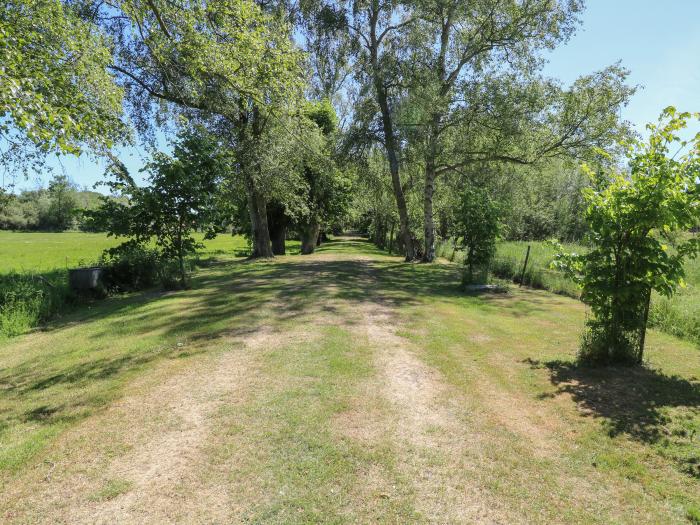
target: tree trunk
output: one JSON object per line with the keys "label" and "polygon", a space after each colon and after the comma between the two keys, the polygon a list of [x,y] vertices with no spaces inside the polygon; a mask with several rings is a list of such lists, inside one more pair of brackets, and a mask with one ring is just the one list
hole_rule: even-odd
{"label": "tree trunk", "polygon": [[422,258],[423,262],[433,262],[435,258],[435,231],[433,217],[433,200],[435,177],[432,161],[426,165],[424,196],[424,236],[425,250]]}
{"label": "tree trunk", "polygon": [[285,255],[286,251],[285,246],[287,227],[287,219],[283,207],[278,204],[268,206],[268,225],[271,241],[272,251],[274,255]]}
{"label": "tree trunk", "polygon": [[301,254],[312,254],[315,249],[320,230],[320,224],[316,217],[312,217],[306,225],[304,225],[300,228],[301,246]]}
{"label": "tree trunk", "polygon": [[187,286],[186,279],[186,274],[183,255],[180,253],[178,257],[179,265],[181,286],[184,290]]}
{"label": "tree trunk", "polygon": [[[267,218],[267,201],[265,196],[262,191],[258,188],[251,172],[253,166],[244,166],[243,170],[244,172],[248,201],[248,205],[251,223],[253,243],[252,258],[269,258],[273,257]],[[263,131],[263,126],[258,106],[253,104],[252,113],[252,139],[254,144],[258,144]],[[241,130],[243,137],[245,128],[248,123],[247,116],[243,122],[244,126]]]}
{"label": "tree trunk", "polygon": [[249,175],[246,178],[246,185],[249,213],[251,222],[253,246],[251,256],[253,258],[271,258],[273,255],[267,219],[266,200],[262,194],[255,188],[254,182]]}
{"label": "tree trunk", "polygon": [[651,294],[651,286],[646,293],[645,302],[644,300],[642,319],[640,330],[639,348],[638,353],[637,360],[637,364],[642,364],[645,345],[646,333],[647,329],[649,312],[650,308]]}
{"label": "tree trunk", "polygon": [[434,113],[432,117],[430,128],[428,134],[428,146],[426,150],[425,166],[424,189],[424,253],[422,259],[423,262],[433,262],[435,258],[435,231],[433,215],[433,199],[435,186],[436,172],[435,168],[438,155],[438,150],[439,132],[441,117],[440,113]]}
{"label": "tree trunk", "polygon": [[394,237],[394,233],[395,225],[394,221],[392,219],[391,224],[389,239],[389,245],[388,250],[390,254],[392,253]]}
{"label": "tree trunk", "polygon": [[285,239],[286,241],[286,225],[279,225],[278,227],[271,230],[271,239],[272,251],[274,255],[286,255]]}

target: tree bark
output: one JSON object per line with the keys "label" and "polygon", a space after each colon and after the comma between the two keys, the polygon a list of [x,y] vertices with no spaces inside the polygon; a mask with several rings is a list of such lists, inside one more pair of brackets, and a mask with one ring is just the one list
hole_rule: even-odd
{"label": "tree bark", "polygon": [[[251,223],[253,246],[251,258],[270,258],[274,256],[272,250],[267,218],[267,201],[265,196],[262,191],[258,188],[252,172],[253,166],[243,166],[249,212]],[[252,118],[252,138],[253,142],[258,142],[262,132],[262,124],[260,121],[260,115],[258,107],[253,105]],[[242,112],[245,116],[242,120],[241,136],[244,136],[245,128],[249,122],[246,113]],[[245,144],[244,140],[240,143]]]}
{"label": "tree bark", "polygon": [[300,229],[301,245],[301,253],[305,255],[313,253],[316,247],[318,238],[320,231],[320,223],[316,217],[312,217],[307,224],[303,225]]}
{"label": "tree bark", "polygon": [[268,206],[268,227],[270,235],[272,251],[274,255],[285,255],[286,251],[285,244],[287,229],[287,218],[284,213],[284,209],[279,205]]}
{"label": "tree bark", "polygon": [[450,90],[453,82],[447,74],[446,61],[453,21],[454,7],[450,6],[445,14],[441,13],[442,21],[441,25],[440,44],[436,67],[433,69],[439,89],[439,98],[434,103],[428,130],[428,143],[426,148],[424,190],[424,252],[422,258],[422,262],[433,262],[435,258],[435,231],[433,215],[433,198],[435,187],[436,170],[435,166],[440,151],[439,146],[441,130],[441,125],[445,111],[444,99]]}
{"label": "tree bark", "polygon": [[286,255],[285,239],[286,241],[286,226],[282,225],[271,231],[271,239],[272,251],[274,255]]}
{"label": "tree bark", "polygon": [[388,250],[390,254],[392,253],[394,238],[394,234],[395,224],[393,220],[392,219],[391,224],[389,239],[389,245]]}
{"label": "tree bark", "polygon": [[255,188],[254,182],[249,175],[245,176],[249,214],[251,222],[252,244],[251,258],[269,258],[273,257],[272,249],[267,219],[266,200],[262,194]]}
{"label": "tree bark", "polygon": [[435,230],[433,218],[433,201],[435,178],[434,165],[430,161],[426,166],[424,194],[424,241],[425,249],[422,260],[424,262],[433,262],[435,258]]}

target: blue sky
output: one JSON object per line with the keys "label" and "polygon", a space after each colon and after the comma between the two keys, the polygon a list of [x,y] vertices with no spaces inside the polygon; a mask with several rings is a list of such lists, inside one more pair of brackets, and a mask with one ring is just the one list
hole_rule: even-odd
{"label": "blue sky", "polygon": [[[560,79],[567,85],[579,76],[599,69],[618,61],[631,70],[630,83],[642,86],[621,116],[634,124],[638,131],[643,132],[645,123],[656,120],[661,110],[668,105],[675,105],[679,110],[700,111],[700,0],[588,0],[586,10],[581,16],[582,24],[570,41],[550,54],[544,74]],[[104,168],[87,157],[80,158],[62,157],[61,164],[55,163],[58,170],[63,169],[78,185],[91,186],[101,179]],[[121,151],[122,159],[134,176],[143,163],[143,153],[137,149]],[[34,187],[40,182],[45,185],[49,176],[38,174],[28,181],[17,181],[19,187]]]}

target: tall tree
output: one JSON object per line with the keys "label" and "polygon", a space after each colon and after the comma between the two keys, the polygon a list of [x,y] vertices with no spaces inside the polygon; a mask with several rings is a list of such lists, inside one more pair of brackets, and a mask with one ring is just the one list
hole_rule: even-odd
{"label": "tall tree", "polygon": [[77,201],[75,196],[76,188],[65,175],[58,175],[51,180],[48,187],[49,205],[43,226],[48,229],[53,229],[61,231],[65,230],[71,227],[76,211],[77,205]]}
{"label": "tall tree", "polygon": [[403,93],[401,62],[404,36],[401,31],[414,21],[405,6],[390,0],[356,0],[348,12],[348,26],[363,46],[356,73],[368,83],[379,112],[381,125],[378,131],[378,138],[384,148],[388,160],[392,186],[399,217],[399,228],[406,259],[411,261],[415,256],[415,239],[410,230],[408,208],[401,178],[401,142],[399,138],[396,120],[398,100]]}
{"label": "tall tree", "polygon": [[281,102],[293,97],[301,86],[301,55],[290,40],[290,27],[274,12],[267,12],[252,0],[201,0],[184,4],[161,0],[126,0],[115,6],[95,1],[83,9],[112,39],[115,51],[111,68],[125,88],[132,115],[139,129],[143,131],[150,129],[154,119],[163,119],[162,106],[174,107],[178,112],[216,120],[218,128],[236,152],[236,168],[244,179],[253,237],[253,256],[272,256],[266,213],[266,197],[260,185],[259,166],[247,152],[261,137],[265,126]]}
{"label": "tall tree", "polygon": [[474,162],[495,161],[530,163],[543,157],[579,153],[585,148],[610,145],[619,127],[616,109],[627,101],[633,90],[623,85],[627,72],[616,66],[581,79],[569,90],[562,90],[556,82],[543,79],[535,75],[543,62],[539,50],[552,48],[568,38],[575,27],[577,14],[582,8],[581,2],[574,0],[492,0],[463,3],[456,0],[427,0],[416,3],[409,59],[415,62],[415,78],[411,86],[411,100],[418,108],[411,112],[414,141],[422,150],[424,170],[423,218],[425,247],[423,257],[425,261],[433,261],[435,240],[433,204],[436,177]]}

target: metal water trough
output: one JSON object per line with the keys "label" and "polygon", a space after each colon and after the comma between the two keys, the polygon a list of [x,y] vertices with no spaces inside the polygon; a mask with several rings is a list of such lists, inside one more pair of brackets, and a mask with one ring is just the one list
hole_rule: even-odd
{"label": "metal water trough", "polygon": [[88,267],[84,268],[69,269],[69,284],[70,288],[78,292],[83,292],[96,290],[99,286],[102,273],[102,268],[98,267]]}

